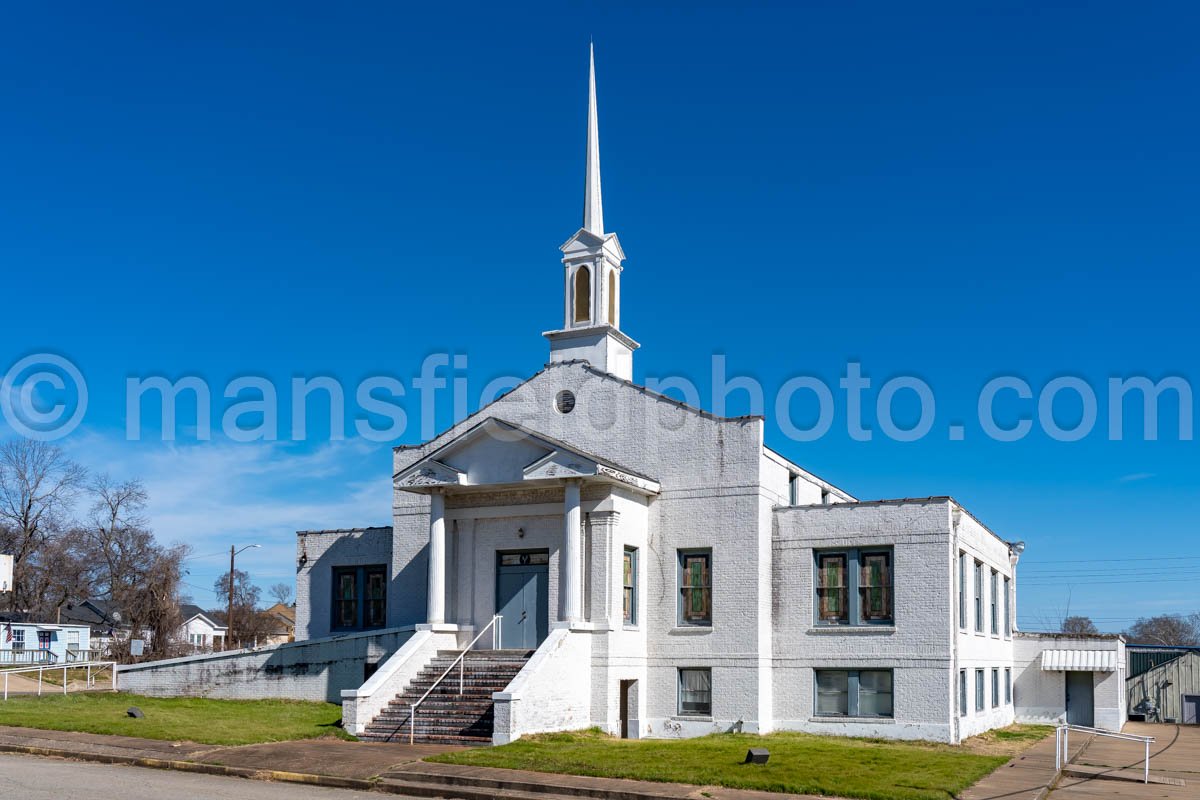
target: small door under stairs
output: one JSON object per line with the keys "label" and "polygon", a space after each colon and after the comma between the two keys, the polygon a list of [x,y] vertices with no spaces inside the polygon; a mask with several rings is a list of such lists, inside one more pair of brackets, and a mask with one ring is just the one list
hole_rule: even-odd
{"label": "small door under stairs", "polygon": [[[478,745],[491,743],[493,731],[493,692],[503,691],[532,656],[532,650],[472,650],[465,655],[463,673],[463,692],[459,694],[459,667],[450,672],[417,709],[413,739],[416,743]],[[396,696],[358,737],[367,741],[389,741],[408,742],[410,734],[410,712],[412,705],[426,693],[437,679],[454,661],[462,651],[439,651],[402,693]]]}

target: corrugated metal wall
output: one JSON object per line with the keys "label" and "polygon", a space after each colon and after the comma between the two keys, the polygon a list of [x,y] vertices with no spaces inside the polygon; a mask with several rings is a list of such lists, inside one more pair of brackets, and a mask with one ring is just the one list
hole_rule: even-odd
{"label": "corrugated metal wall", "polygon": [[[1129,677],[1135,677],[1161,664],[1179,657],[1188,651],[1188,649],[1176,647],[1170,648],[1143,648],[1127,647],[1129,666]],[[1200,647],[1195,650],[1200,653]]]}
{"label": "corrugated metal wall", "polygon": [[1187,652],[1177,658],[1160,664],[1141,674],[1127,679],[1126,684],[1128,692],[1128,713],[1133,714],[1145,713],[1145,703],[1149,702],[1157,708],[1157,715],[1147,715],[1147,721],[1161,721],[1172,720],[1182,723],[1182,696],[1187,695],[1200,695],[1200,652]]}

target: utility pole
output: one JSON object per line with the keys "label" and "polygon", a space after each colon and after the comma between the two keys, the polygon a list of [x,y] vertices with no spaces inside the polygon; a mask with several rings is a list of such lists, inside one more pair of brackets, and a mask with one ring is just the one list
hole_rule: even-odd
{"label": "utility pole", "polygon": [[236,553],[235,546],[231,544],[230,553],[230,564],[228,586],[228,597],[227,628],[225,640],[226,649],[230,649],[232,644],[233,626],[234,584],[234,564]]}
{"label": "utility pole", "polygon": [[233,629],[234,594],[235,576],[235,556],[239,553],[251,548],[259,548],[260,544],[253,544],[237,550],[235,545],[231,545],[230,552],[230,567],[228,581],[228,605],[227,628],[225,640],[226,649],[230,649],[230,645],[232,641]]}

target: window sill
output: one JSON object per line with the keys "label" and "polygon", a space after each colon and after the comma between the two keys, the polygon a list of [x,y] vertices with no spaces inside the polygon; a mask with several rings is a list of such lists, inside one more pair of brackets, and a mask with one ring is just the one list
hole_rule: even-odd
{"label": "window sill", "polygon": [[713,630],[711,626],[698,626],[675,626],[668,631],[668,635],[704,635],[711,634]]}
{"label": "window sill", "polygon": [[641,631],[640,626],[633,624],[624,624],[622,628],[623,631],[636,632]]}
{"label": "window sill", "polygon": [[820,625],[812,627],[807,631],[808,634],[827,635],[849,634],[854,635],[890,635],[896,632],[896,625]]}
{"label": "window sill", "polygon": [[709,722],[713,722],[715,718],[710,715],[696,715],[676,714],[670,718],[674,721]]}
{"label": "window sill", "polygon": [[810,722],[817,723],[854,723],[859,724],[863,723],[880,724],[895,724],[895,719],[886,717],[840,716],[814,716],[809,719]]}

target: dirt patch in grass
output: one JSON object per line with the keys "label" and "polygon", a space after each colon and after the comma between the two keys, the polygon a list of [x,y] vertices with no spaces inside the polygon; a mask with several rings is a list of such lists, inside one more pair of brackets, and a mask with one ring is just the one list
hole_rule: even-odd
{"label": "dirt patch in grass", "polygon": [[1016,724],[1005,728],[992,730],[964,741],[961,746],[964,750],[975,753],[991,755],[1002,755],[1012,758],[1024,752],[1055,731],[1053,726]]}

